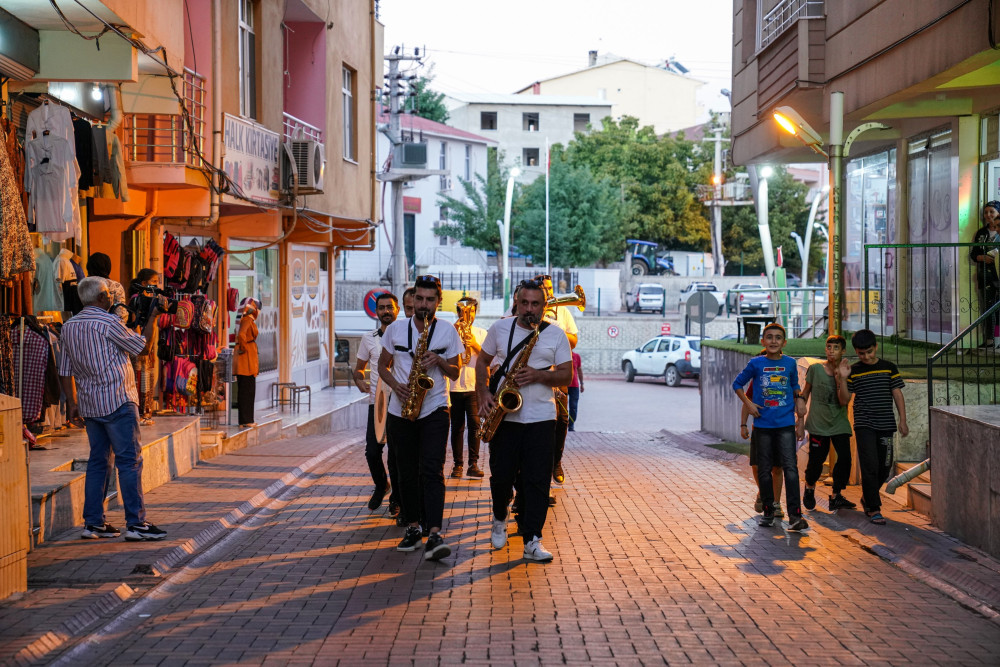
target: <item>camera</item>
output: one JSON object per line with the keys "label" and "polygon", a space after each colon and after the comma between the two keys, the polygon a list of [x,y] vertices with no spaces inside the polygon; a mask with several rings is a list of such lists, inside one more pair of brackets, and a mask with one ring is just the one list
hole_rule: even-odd
{"label": "camera", "polygon": [[144,328],[148,321],[155,306],[163,313],[171,314],[176,312],[177,302],[172,292],[150,285],[144,287],[130,299],[129,303],[125,307],[129,314],[127,325],[130,328]]}

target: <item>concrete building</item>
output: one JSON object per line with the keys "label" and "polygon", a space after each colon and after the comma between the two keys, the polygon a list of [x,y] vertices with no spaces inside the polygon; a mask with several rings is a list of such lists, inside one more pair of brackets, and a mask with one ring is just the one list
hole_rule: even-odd
{"label": "concrete building", "polygon": [[[846,218],[844,237],[845,330],[860,328],[868,320],[883,333],[936,342],[950,341],[982,312],[968,250],[943,244],[969,242],[980,225],[981,204],[1000,195],[1000,114],[1000,51],[995,48],[1000,30],[1000,14],[989,0],[954,2],[950,0],[842,2],[791,0],[734,0],[732,150],[735,164],[790,163],[822,160],[794,136],[784,133],[771,118],[776,107],[790,106],[828,142],[831,92],[844,93],[844,135],[868,120],[886,123],[891,130],[863,132],[854,144],[845,166],[846,186],[842,200]],[[872,244],[932,244],[933,249],[868,248]],[[870,286],[869,303],[863,302],[864,285]]]}
{"label": "concrete building", "polygon": [[706,83],[671,70],[666,62],[659,65],[651,65],[609,54],[601,56],[595,51],[590,51],[587,68],[536,82],[518,91],[518,95],[585,95],[607,100],[612,104],[611,114],[617,119],[627,115],[638,118],[641,126],[653,126],[658,135],[693,125],[701,118],[703,110],[696,99],[698,92]]}
{"label": "concrete building", "polygon": [[[417,267],[420,272],[440,272],[444,266],[447,271],[463,273],[486,271],[486,252],[461,245],[457,239],[438,236],[433,231],[448,218],[447,208],[440,204],[441,195],[448,195],[465,201],[461,180],[478,183],[477,175],[486,179],[487,171],[488,149],[496,146],[496,141],[417,116],[405,115],[401,119],[401,130],[405,140],[426,142],[429,169],[445,171],[447,175],[428,177],[403,183],[403,219],[407,267]],[[346,251],[341,254],[337,266],[338,278],[351,281],[370,281],[374,287],[384,278],[391,265],[391,242],[394,225],[389,182],[379,184],[381,198],[384,202],[384,222],[375,233],[373,251]],[[391,150],[389,139],[379,132],[377,143],[377,163],[384,172]]]}
{"label": "concrete building", "polygon": [[546,140],[551,144],[559,143],[566,145],[572,140],[575,132],[585,132],[589,126],[600,127],[601,119],[612,114],[612,102],[594,97],[559,95],[531,95],[475,94],[451,94],[446,100],[452,125],[468,132],[473,132],[496,142],[508,166],[518,166],[522,172],[518,182],[529,183],[545,172],[544,159]]}
{"label": "concrete building", "polygon": [[[168,231],[184,245],[214,240],[229,251],[208,294],[220,304],[217,326],[219,345],[224,348],[233,324],[224,307],[228,286],[261,300],[258,404],[268,405],[271,384],[278,381],[326,387],[333,367],[334,257],[345,248],[371,248],[377,210],[375,172],[375,92],[382,82],[382,30],[375,0],[337,4],[319,0],[107,0],[59,4],[72,28],[86,35],[100,34],[100,48],[70,30],[50,3],[1,0],[0,9],[11,12],[0,25],[0,67],[5,78],[4,96],[23,135],[25,115],[46,99],[70,108],[78,117],[103,125],[122,142],[128,201],[81,191],[82,239],[63,243],[83,257],[98,250],[111,256],[113,278],[126,284],[144,265],[163,271],[163,237]],[[299,165],[297,198],[287,165]]]}

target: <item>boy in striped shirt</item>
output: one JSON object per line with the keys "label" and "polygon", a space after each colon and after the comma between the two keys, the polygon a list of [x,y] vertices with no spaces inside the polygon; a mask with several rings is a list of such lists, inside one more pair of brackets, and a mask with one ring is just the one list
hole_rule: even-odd
{"label": "boy in striped shirt", "polygon": [[871,330],[861,329],[852,336],[852,345],[860,361],[851,366],[851,372],[846,381],[848,391],[856,396],[854,403],[854,428],[863,493],[862,506],[872,523],[882,526],[887,522],[881,513],[880,488],[892,475],[893,457],[893,437],[897,427],[893,406],[899,414],[898,431],[903,437],[909,434],[902,391],[904,384],[895,364],[877,357],[877,338]]}

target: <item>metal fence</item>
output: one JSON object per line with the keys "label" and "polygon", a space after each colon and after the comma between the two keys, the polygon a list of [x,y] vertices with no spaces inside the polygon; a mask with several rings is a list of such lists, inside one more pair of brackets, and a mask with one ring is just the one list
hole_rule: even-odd
{"label": "metal fence", "polygon": [[[730,289],[726,291],[720,313],[735,316],[742,324],[741,329],[748,323],[762,323],[766,320],[781,322],[790,338],[821,338],[827,335],[827,297],[828,289],[824,287],[791,287],[779,288],[761,287],[744,289]],[[751,305],[744,300],[740,299],[740,295],[763,292],[769,296],[766,307],[762,308],[758,305]]]}
{"label": "metal fence", "polygon": [[[448,290],[459,290],[469,292],[478,291],[482,300],[503,298],[503,275],[497,272],[481,273],[449,273],[437,273],[442,282],[442,288]],[[553,270],[551,274],[555,293],[570,292],[578,282],[579,276],[578,272],[566,270]],[[512,290],[522,280],[531,279],[545,270],[536,267],[528,269],[511,269],[510,277]]]}
{"label": "metal fence", "polygon": [[287,113],[283,113],[283,130],[285,140],[298,139],[310,139],[320,143],[323,143],[323,131],[315,126],[292,115]]}
{"label": "metal fence", "polygon": [[129,162],[143,162],[185,164],[195,167],[203,167],[204,163],[199,155],[203,155],[206,124],[206,95],[204,78],[192,70],[185,69],[181,92],[188,117],[186,123],[184,114],[138,113],[124,113],[124,153]]}
{"label": "metal fence", "polygon": [[970,348],[961,344],[969,337],[975,339],[984,327],[995,327],[1000,313],[1000,301],[990,307],[951,341],[927,359],[928,405],[974,405],[997,404],[1000,393],[998,386],[998,350],[994,344]]}
{"label": "metal fence", "polygon": [[824,0],[779,0],[775,6],[765,14],[762,10],[765,6],[763,2],[758,2],[757,41],[757,49],[761,50],[772,42],[800,18],[822,18],[824,14]]}

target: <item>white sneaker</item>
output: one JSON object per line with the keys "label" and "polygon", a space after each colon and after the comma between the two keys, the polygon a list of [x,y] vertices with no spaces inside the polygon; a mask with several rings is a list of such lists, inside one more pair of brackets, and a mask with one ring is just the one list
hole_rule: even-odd
{"label": "white sneaker", "polygon": [[524,545],[524,549],[523,556],[526,560],[530,560],[540,562],[549,562],[553,560],[553,554],[545,550],[540,541],[541,538],[536,536]]}
{"label": "white sneaker", "polygon": [[502,549],[507,543],[507,532],[506,521],[494,520],[491,535],[491,543],[494,549]]}

